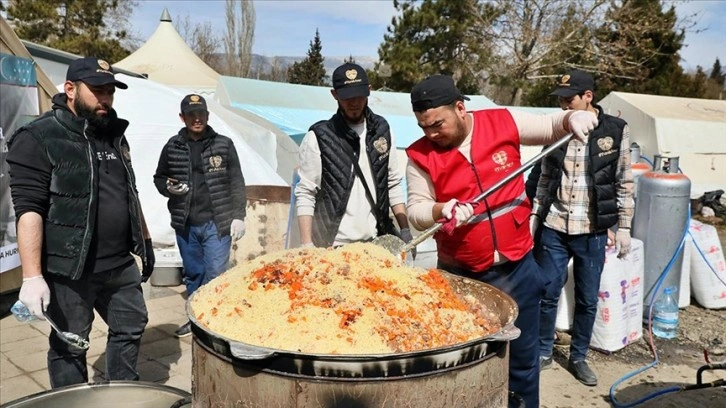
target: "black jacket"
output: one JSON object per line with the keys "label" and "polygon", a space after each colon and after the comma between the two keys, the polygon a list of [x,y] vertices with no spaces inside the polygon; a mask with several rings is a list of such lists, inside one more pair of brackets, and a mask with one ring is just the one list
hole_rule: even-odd
{"label": "black jacket", "polygon": [[116,117],[115,111],[111,110],[112,119],[109,126],[101,130],[94,130],[86,120],[76,116],[68,109],[66,95],[61,93],[53,97],[53,109],[17,131],[8,142],[10,148],[7,161],[10,165],[11,186],[17,219],[27,212],[36,212],[44,218],[44,225],[42,260],[43,270],[48,273],[76,280],[83,274],[96,228],[96,219],[99,189],[99,170],[93,138],[102,130],[120,154],[126,173],[126,179],[131,237],[128,249],[146,261],[142,222],[141,206],[135,184],[135,176],[131,164],[129,146],[124,136],[128,121]]}
{"label": "black jacket", "polygon": [[[245,183],[236,149],[231,139],[216,132],[209,125],[202,140],[203,146],[201,153],[204,171],[204,180],[209,193],[214,221],[220,236],[230,235],[230,227],[233,219],[245,220],[246,212],[246,202]],[[160,193],[169,199],[167,205],[171,215],[171,225],[179,235],[185,232],[189,219],[193,192],[196,188],[192,174],[189,141],[186,132],[186,128],[182,128],[177,135],[170,138],[161,153],[154,178],[155,185]],[[189,185],[190,191],[180,196],[169,194],[165,183],[169,177]]]}

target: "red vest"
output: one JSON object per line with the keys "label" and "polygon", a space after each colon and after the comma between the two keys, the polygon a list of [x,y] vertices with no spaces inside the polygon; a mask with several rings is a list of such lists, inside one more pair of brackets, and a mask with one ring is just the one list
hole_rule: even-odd
{"label": "red vest", "polygon": [[[506,109],[487,109],[473,112],[473,128],[471,150],[472,164],[457,149],[441,150],[424,137],[415,142],[406,150],[409,158],[431,177],[437,202],[446,202],[453,198],[462,201],[469,201],[521,166],[519,134],[511,115]],[[493,264],[495,244],[499,253],[513,261],[519,260],[530,251],[533,245],[528,222],[531,206],[525,195],[523,177],[517,177],[492,194],[475,208],[474,222],[456,228],[451,236],[439,231],[434,237],[437,243],[439,260],[446,264],[467,269],[473,272],[483,272]],[[487,217],[487,205],[492,214],[493,224]]]}

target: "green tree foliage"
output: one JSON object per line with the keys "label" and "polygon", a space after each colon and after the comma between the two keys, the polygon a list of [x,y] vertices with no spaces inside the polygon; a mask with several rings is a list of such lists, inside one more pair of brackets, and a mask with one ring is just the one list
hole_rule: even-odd
{"label": "green tree foliage", "polygon": [[[493,8],[484,2],[473,0],[394,0],[394,5],[400,16],[394,17],[382,44],[378,49],[380,63],[385,63],[391,67],[391,77],[386,79],[386,87],[408,93],[414,84],[432,74],[442,73],[454,76],[460,89],[466,93],[478,92],[480,86],[479,81],[488,61],[491,56],[489,42],[482,29],[482,16],[488,17],[495,12]],[[373,87],[382,87],[382,79],[374,75]]]}
{"label": "green tree foliage", "polygon": [[726,74],[723,73],[719,58],[716,58],[709,76],[709,79],[713,81],[718,85],[723,88],[726,80]]}
{"label": "green tree foliage", "polygon": [[596,36],[601,56],[608,56],[599,59],[598,70],[604,73],[599,84],[599,92],[604,95],[613,90],[626,90],[630,92],[678,96],[696,96],[697,89],[702,89],[702,84],[692,82],[703,80],[698,74],[692,78],[685,74],[679,63],[681,58],[679,52],[683,46],[685,35],[684,29],[678,27],[678,20],[674,5],[664,11],[664,2],[660,0],[624,0],[619,4],[612,5],[606,14],[606,22],[597,29]]}
{"label": "green tree foliage", "polygon": [[137,1],[126,0],[10,0],[7,9],[8,18],[13,24],[16,32],[20,38],[68,52],[85,56],[94,56],[115,62],[127,56],[130,51],[122,44],[130,37],[127,31],[128,19]]}
{"label": "green tree foliage", "polygon": [[316,28],[315,38],[310,43],[306,58],[299,62],[297,62],[288,68],[287,75],[287,79],[288,83],[320,86],[325,85],[327,77],[324,65],[324,58],[322,55],[322,47],[319,32]]}

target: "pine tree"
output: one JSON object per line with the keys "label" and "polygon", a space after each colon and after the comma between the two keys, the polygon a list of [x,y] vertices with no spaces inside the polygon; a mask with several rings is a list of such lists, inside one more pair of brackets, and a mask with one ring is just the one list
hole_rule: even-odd
{"label": "pine tree", "polygon": [[129,39],[128,28],[128,18],[136,5],[136,1],[100,0],[10,0],[7,9],[8,20],[13,23],[14,29],[20,38],[43,45],[84,56],[95,56],[113,63],[127,56],[130,52],[122,43]]}
{"label": "pine tree", "polygon": [[725,82],[726,78],[726,74],[722,73],[722,69],[719,58],[716,58],[709,76],[709,79],[713,81],[717,84],[723,89]]}
{"label": "pine tree", "polygon": [[601,26],[598,35],[598,47],[601,51],[600,70],[605,73],[600,84],[601,94],[605,95],[611,90],[619,89],[631,92],[678,96],[694,96],[693,80],[685,73],[679,64],[681,58],[679,52],[682,47],[685,36],[684,30],[677,27],[678,19],[674,5],[665,11],[663,0],[623,0],[621,4],[612,6],[606,14],[606,23]]}
{"label": "pine tree", "polygon": [[310,42],[310,46],[305,59],[290,66],[287,73],[287,79],[289,83],[319,86],[325,85],[327,77],[324,65],[324,58],[322,55],[322,47],[319,32],[316,28],[315,38]]}
{"label": "pine tree", "polygon": [[[393,2],[400,15],[393,18],[378,52],[380,63],[390,66],[392,74],[390,78],[386,78],[386,86],[394,90],[408,92],[414,84],[432,74],[446,74],[454,76],[461,91],[467,93],[479,92],[479,84],[478,79],[490,56],[489,43],[481,28],[483,17],[493,14],[493,9],[488,5],[476,0],[404,0]],[[373,87],[380,87],[382,83],[374,82]]]}

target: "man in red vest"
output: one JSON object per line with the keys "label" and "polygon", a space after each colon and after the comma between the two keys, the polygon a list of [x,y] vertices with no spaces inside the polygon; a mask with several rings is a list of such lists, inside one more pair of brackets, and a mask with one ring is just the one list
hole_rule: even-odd
{"label": "man in red vest", "polygon": [[413,110],[424,135],[407,149],[408,217],[413,227],[422,230],[430,227],[439,220],[455,220],[456,227],[450,235],[440,232],[434,236],[438,251],[438,268],[493,285],[511,296],[518,303],[519,315],[514,324],[523,331],[519,338],[510,343],[509,390],[524,398],[527,407],[539,407],[539,302],[545,286],[540,269],[531,253],[533,245],[529,223],[531,205],[526,196],[522,177],[516,178],[478,204],[469,201],[521,166],[520,144],[537,145],[551,144],[570,132],[584,140],[597,123],[597,117],[589,112],[560,112],[545,116],[504,109],[492,109],[468,112],[464,104],[468,98],[460,93],[450,76],[435,75],[423,80],[412,89],[411,100]]}

